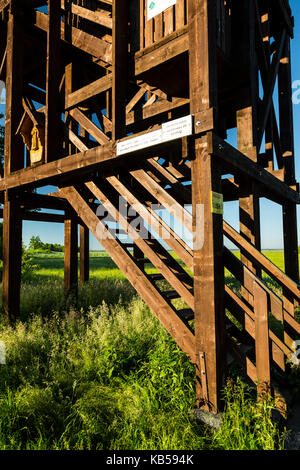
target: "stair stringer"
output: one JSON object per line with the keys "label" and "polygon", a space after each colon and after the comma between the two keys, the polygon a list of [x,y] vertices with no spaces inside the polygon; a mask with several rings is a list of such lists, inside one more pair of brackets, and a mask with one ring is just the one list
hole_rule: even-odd
{"label": "stair stringer", "polygon": [[154,313],[179,346],[189,357],[192,363],[196,363],[195,336],[189,327],[176,315],[175,311],[162,296],[159,291],[150,281],[145,274],[139,267],[132,256],[124,249],[119,241],[111,235],[109,231],[93,211],[78,191],[73,187],[59,189],[59,196],[65,198],[84,223],[110,256],[118,267],[124,274],[128,280]]}

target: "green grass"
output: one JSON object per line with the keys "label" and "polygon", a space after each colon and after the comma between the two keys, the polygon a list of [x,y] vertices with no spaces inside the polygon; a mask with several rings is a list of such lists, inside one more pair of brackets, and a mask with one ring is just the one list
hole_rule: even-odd
{"label": "green grass", "polygon": [[31,280],[23,284],[21,297],[22,319],[13,329],[0,322],[0,340],[5,342],[7,350],[7,364],[0,366],[0,449],[81,449],[134,450],[153,449],[157,450],[246,449],[282,449],[283,441],[277,426],[270,419],[274,404],[271,400],[257,404],[254,391],[237,379],[230,381],[224,391],[225,407],[222,428],[216,432],[195,422],[190,413],[195,404],[195,373],[192,365],[107,256],[94,252],[91,257],[91,281],[80,288],[77,308],[66,304],[63,295],[63,257],[59,255],[34,255],[34,263],[39,266]]}

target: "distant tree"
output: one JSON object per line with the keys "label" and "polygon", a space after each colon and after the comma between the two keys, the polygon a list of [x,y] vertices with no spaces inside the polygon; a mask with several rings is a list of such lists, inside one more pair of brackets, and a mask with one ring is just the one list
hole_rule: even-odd
{"label": "distant tree", "polygon": [[29,249],[32,250],[36,250],[43,249],[44,247],[44,245],[39,236],[32,236],[29,243]]}
{"label": "distant tree", "polygon": [[46,243],[42,242],[39,236],[32,236],[29,243],[29,250],[33,250],[37,251],[39,250],[45,252],[63,252],[64,250],[64,245]]}

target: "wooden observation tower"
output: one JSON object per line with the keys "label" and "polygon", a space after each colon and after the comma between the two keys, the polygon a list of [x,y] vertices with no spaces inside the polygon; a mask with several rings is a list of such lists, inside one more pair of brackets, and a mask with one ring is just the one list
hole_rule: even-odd
{"label": "wooden observation tower", "polygon": [[[300,299],[296,207],[300,200],[295,175],[293,133],[290,40],[293,36],[293,20],[288,0],[0,0],[0,74],[6,85],[5,158],[0,187],[4,224],[3,309],[9,320],[13,321],[19,317],[21,266],[22,219],[65,223],[65,287],[67,295],[75,294],[78,281],[78,225],[80,229],[80,275],[82,282],[88,279],[89,231],[94,235],[196,367],[197,406],[216,412],[221,406],[220,395],[227,373],[227,358],[238,362],[248,377],[262,388],[272,386],[274,370],[285,372],[286,361],[292,359],[300,328],[294,313]],[[285,273],[274,265],[260,252],[260,198],[267,198],[282,207]],[[222,201],[238,201],[240,226],[238,232],[223,220]],[[240,259],[228,249],[225,240],[230,240],[241,253]],[[191,244],[177,229],[182,226],[194,237]],[[49,185],[57,186],[57,191],[44,195],[39,189]],[[31,212],[35,208],[63,210],[61,215],[48,212]],[[225,268],[235,280],[234,286],[223,281]],[[237,129],[237,139],[228,139],[228,130]],[[266,273],[275,282],[266,284],[263,279]]]}

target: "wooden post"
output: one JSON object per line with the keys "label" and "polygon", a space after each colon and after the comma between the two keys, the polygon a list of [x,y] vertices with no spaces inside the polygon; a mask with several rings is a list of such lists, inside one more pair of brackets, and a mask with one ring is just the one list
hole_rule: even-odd
{"label": "wooden post", "polygon": [[[5,126],[4,171],[4,177],[8,176],[12,172],[20,169],[24,167],[24,146],[21,139],[15,135],[23,112],[22,104],[23,84],[23,69],[24,19],[20,9],[18,8],[16,0],[12,0],[10,6],[7,33],[6,83],[6,103]],[[22,220],[18,203],[10,200],[6,191],[4,197],[3,220],[3,312],[9,322],[13,322],[20,316],[21,261],[22,259]]]}
{"label": "wooden post", "polygon": [[127,0],[121,1],[113,1],[113,73],[112,96],[112,120],[113,124],[112,135],[112,140],[120,139],[126,135],[125,129],[126,125],[126,100],[127,78],[127,66],[128,44],[128,4]]}
{"label": "wooden post", "polygon": [[20,298],[21,276],[22,244],[22,219],[20,213],[20,208],[17,202],[7,200],[7,194],[3,211],[3,312],[8,322],[13,323],[19,318],[20,312]]}
{"label": "wooden post", "polygon": [[61,135],[60,131],[61,127],[60,95],[59,97],[60,73],[60,39],[61,17],[61,0],[49,0],[48,5],[48,14],[49,22],[47,34],[47,58],[46,81],[46,104],[45,127],[45,161],[48,162],[56,160],[60,157],[59,153],[61,149]]}
{"label": "wooden post", "polygon": [[256,367],[258,382],[258,394],[259,398],[263,398],[264,394],[270,392],[270,383],[271,379],[270,370],[270,357],[268,309],[267,293],[255,280],[253,284],[254,302],[255,324],[255,339],[256,361]]}
{"label": "wooden post", "polygon": [[[201,364],[197,363],[197,404],[211,411],[216,412],[221,408],[221,398],[220,394],[224,381],[226,369],[225,334],[224,291],[223,237],[222,223],[223,219],[222,214],[214,213],[212,207],[212,192],[221,193],[221,174],[220,169],[211,153],[209,138],[204,137],[195,141],[195,155],[192,164],[193,227],[196,244],[193,251],[194,259],[194,284],[195,318],[196,356],[198,360],[200,352],[204,352],[206,365],[206,385],[208,396],[208,403],[202,402],[206,400],[202,388],[202,379]],[[201,223],[203,227],[203,240],[198,239],[201,229]],[[202,216],[204,220],[200,220]]]}
{"label": "wooden post", "polygon": [[[290,48],[290,40],[288,36],[285,41],[283,56],[280,62],[278,77],[280,131],[281,149],[282,147],[284,166],[284,174],[285,182],[290,185],[295,185],[294,139],[292,97],[291,59]],[[286,274],[298,283],[299,279],[298,247],[297,224],[296,205],[292,203],[283,203],[283,210],[284,251],[285,267]]]}
{"label": "wooden post", "polygon": [[78,283],[78,227],[77,223],[74,218],[69,213],[69,217],[65,220],[64,227],[65,232],[64,265],[64,273],[65,293],[66,297],[75,300],[77,295]]}
{"label": "wooden post", "polygon": [[18,170],[24,167],[24,145],[20,136],[16,136],[16,132],[23,113],[22,101],[23,89],[23,67],[24,23],[24,19],[21,11],[17,8],[15,0],[11,1],[11,10],[9,14],[7,33],[7,48],[6,71],[6,103],[5,126],[5,147],[4,170],[4,176],[8,176],[13,171]]}
{"label": "wooden post", "polygon": [[[258,84],[258,67],[256,58],[255,43],[255,15],[253,2],[241,2],[238,10],[244,19],[240,26],[244,30],[240,32],[244,37],[243,45],[247,48],[240,51],[241,55],[244,59],[240,65],[245,69],[240,71],[241,75],[244,74],[248,89],[244,100],[243,107],[237,111],[237,131],[238,149],[252,160],[257,162],[257,106],[259,97]],[[240,226],[240,233],[259,250],[261,246],[259,194],[256,183],[248,179],[240,177],[239,182],[239,204]],[[260,273],[255,267],[252,262],[248,260],[245,254],[241,250],[241,260],[247,267],[258,274]],[[243,297],[249,301],[249,297],[243,288]]]}
{"label": "wooden post", "polygon": [[[213,136],[209,135],[196,139],[192,151],[192,190],[194,245],[193,253],[194,261],[195,334],[196,346],[196,383],[197,405],[216,413],[221,406],[220,392],[224,381],[226,355],[225,350],[225,321],[223,297],[224,287],[223,246],[222,215],[213,213],[211,199],[213,191],[221,193],[221,175],[220,170],[211,154],[212,148],[210,140]],[[215,20],[216,6],[215,1],[201,0],[191,0],[189,4],[190,76],[190,105],[192,114],[213,108],[215,125],[217,121],[216,111],[217,103],[217,95],[216,91],[217,81]],[[202,379],[200,353],[205,357],[206,370],[205,379],[205,388]],[[199,241],[200,225],[204,223],[204,239]]]}
{"label": "wooden post", "polygon": [[83,283],[88,281],[89,279],[89,232],[88,228],[84,225],[80,225],[80,281]]}

